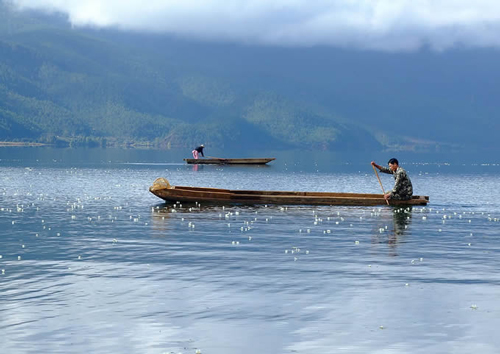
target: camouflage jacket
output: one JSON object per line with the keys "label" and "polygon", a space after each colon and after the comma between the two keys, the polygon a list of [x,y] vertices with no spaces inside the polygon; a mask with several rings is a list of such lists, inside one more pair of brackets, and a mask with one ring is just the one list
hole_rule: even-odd
{"label": "camouflage jacket", "polygon": [[412,184],[408,175],[406,171],[402,168],[398,167],[396,171],[393,171],[383,166],[380,170],[382,173],[393,174],[395,180],[395,184],[391,192],[391,199],[409,199],[413,195],[413,191]]}

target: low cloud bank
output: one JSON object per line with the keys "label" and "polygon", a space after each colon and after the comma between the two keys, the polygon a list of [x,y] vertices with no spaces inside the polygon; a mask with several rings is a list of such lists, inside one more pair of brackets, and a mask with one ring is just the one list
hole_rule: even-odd
{"label": "low cloud bank", "polygon": [[424,0],[420,1],[366,0],[340,1],[334,0],[152,0],[8,0],[18,10],[36,10],[65,13],[73,26],[110,27],[136,31],[167,33],[189,38],[273,46],[308,46],[323,45],[350,48],[390,51],[415,51],[425,46],[440,51],[455,47],[500,47],[500,2],[485,0],[468,1],[458,0]]}

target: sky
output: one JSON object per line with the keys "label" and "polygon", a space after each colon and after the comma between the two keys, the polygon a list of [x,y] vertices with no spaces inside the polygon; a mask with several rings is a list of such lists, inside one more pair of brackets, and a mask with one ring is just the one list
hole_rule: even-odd
{"label": "sky", "polygon": [[425,47],[437,51],[443,51],[454,48],[500,47],[500,1],[495,0],[289,0],[69,0],[8,0],[19,10],[33,9],[67,14],[69,20],[73,26],[109,27],[144,32],[166,33],[186,38],[272,46],[307,47],[322,45],[347,48],[395,52],[415,51]]}

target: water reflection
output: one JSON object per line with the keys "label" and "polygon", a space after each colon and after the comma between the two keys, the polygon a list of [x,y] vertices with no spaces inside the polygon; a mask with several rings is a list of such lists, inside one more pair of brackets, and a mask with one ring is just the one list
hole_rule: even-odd
{"label": "water reflection", "polygon": [[388,244],[391,250],[390,255],[393,256],[397,256],[398,254],[396,249],[399,243],[403,242],[404,239],[412,220],[412,207],[405,208],[395,208],[393,211],[393,228],[389,234],[388,239]]}
{"label": "water reflection", "polygon": [[[209,213],[213,211],[215,207],[206,206],[202,208],[199,202],[189,203],[183,203],[177,202],[175,203],[165,203],[157,205],[151,209],[151,220],[153,231],[157,231],[159,235],[163,237],[166,231],[176,231],[179,227],[179,225],[186,224],[189,230],[192,228],[194,229],[194,224],[190,221],[196,212],[205,212]],[[175,221],[179,221],[176,225]]]}
{"label": "water reflection", "polygon": [[394,224],[393,232],[394,236],[403,235],[405,234],[408,228],[411,223],[412,217],[412,206],[408,207],[401,207],[393,209],[393,226]]}
{"label": "water reflection", "polygon": [[[481,177],[480,187],[471,188],[469,175],[437,175],[430,177],[415,175],[420,189],[431,195],[433,205],[423,208],[312,206],[223,206],[165,204],[147,191],[150,183],[160,175],[177,185],[195,185],[238,189],[359,191],[372,189],[373,176],[336,165],[340,173],[324,173],[321,165],[306,173],[299,161],[279,159],[269,169],[206,165],[200,174],[192,173],[191,166],[179,163],[183,157],[166,154],[143,155],[142,150],[113,155],[111,150],[80,156],[64,152],[38,156],[30,148],[25,160],[8,154],[9,162],[2,161],[0,197],[0,329],[0,353],[194,353],[200,348],[201,353],[370,353],[376,351],[390,353],[467,352],[497,353],[500,342],[494,331],[498,326],[498,256],[500,249],[498,234],[500,177],[494,175]],[[445,186],[462,191],[453,194]]]}
{"label": "water reflection", "polygon": [[197,164],[193,164],[192,169],[192,171],[196,172],[200,170],[203,170],[204,168],[204,166],[202,165]]}
{"label": "water reflection", "polygon": [[170,213],[167,207],[163,204],[160,206],[158,206],[152,209],[151,217],[151,221],[152,227],[154,231],[158,231],[161,236],[164,232],[169,230],[169,225]]}
{"label": "water reflection", "polygon": [[383,208],[379,210],[379,222],[373,225],[378,227],[372,231],[374,235],[371,243],[378,244],[387,244],[389,248],[389,256],[398,256],[397,249],[398,245],[403,242],[409,232],[412,219],[412,207],[397,207],[395,208]]}

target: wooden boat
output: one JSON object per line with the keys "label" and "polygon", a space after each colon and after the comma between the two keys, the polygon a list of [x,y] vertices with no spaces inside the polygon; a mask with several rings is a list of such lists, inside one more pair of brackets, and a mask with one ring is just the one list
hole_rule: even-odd
{"label": "wooden boat", "polygon": [[183,160],[190,164],[262,164],[266,164],[271,161],[275,160],[275,158],[209,158],[197,159],[187,158]]}
{"label": "wooden boat", "polygon": [[[325,192],[300,192],[278,191],[233,190],[212,188],[177,186],[172,186],[165,178],[157,178],[149,189],[151,193],[168,202],[188,202],[235,204],[269,204],[292,205],[352,205],[363,206],[386,205],[387,204],[382,194],[335,193]],[[389,200],[390,205],[400,206],[419,205],[426,205],[429,201],[429,196],[414,196],[411,200],[403,201]]]}

